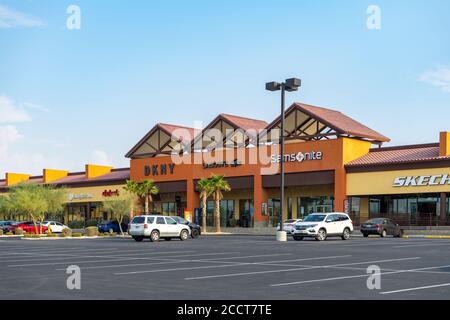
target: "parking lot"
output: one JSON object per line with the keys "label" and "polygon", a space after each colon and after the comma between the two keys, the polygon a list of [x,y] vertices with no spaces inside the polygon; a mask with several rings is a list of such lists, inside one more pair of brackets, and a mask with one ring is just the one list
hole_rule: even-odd
{"label": "parking lot", "polygon": [[[277,243],[273,237],[263,236],[214,236],[185,241],[176,240],[153,243],[146,241],[138,243],[130,239],[115,238],[82,240],[32,241],[13,239],[0,239],[0,299],[211,299],[427,299],[450,299],[450,240],[373,238],[367,239],[354,237],[349,241],[330,239],[324,242],[309,240],[298,242]],[[66,267],[77,264],[81,269],[81,290],[68,290],[66,286]],[[369,290],[366,283],[368,278],[367,267],[372,265],[378,265],[382,269],[381,290]]]}

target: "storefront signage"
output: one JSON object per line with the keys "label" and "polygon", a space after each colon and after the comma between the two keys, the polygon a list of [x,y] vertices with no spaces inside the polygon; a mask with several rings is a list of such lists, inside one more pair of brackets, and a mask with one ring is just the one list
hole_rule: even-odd
{"label": "storefront signage", "polygon": [[211,169],[220,168],[224,168],[228,167],[235,168],[242,165],[236,158],[234,161],[230,163],[226,161],[220,162],[209,163],[204,163],[203,166],[204,169]]}
{"label": "storefront signage", "polygon": [[161,175],[174,174],[175,164],[171,163],[169,164],[165,164],[146,166],[144,168],[144,172],[145,176],[156,176]]}
{"label": "storefront signage", "polygon": [[399,177],[395,178],[394,183],[394,187],[410,187],[431,186],[435,186],[450,185],[450,174],[442,174],[440,175],[433,175],[413,176],[409,176]]}
{"label": "storefront signage", "polygon": [[102,196],[105,197],[119,197],[120,195],[120,193],[118,189],[114,190],[115,191],[111,190],[107,190],[103,191]]}
{"label": "storefront signage", "polygon": [[77,200],[90,199],[94,198],[95,197],[91,194],[85,193],[83,194],[69,194],[68,197],[69,201]]}
{"label": "storefront signage", "polygon": [[[300,152],[292,154],[288,154],[284,155],[284,161],[287,162],[297,162],[301,163],[305,161],[323,160],[323,153],[321,152],[311,151],[313,152]],[[271,158],[271,162],[274,163],[280,163],[281,159],[281,155],[272,155]]]}

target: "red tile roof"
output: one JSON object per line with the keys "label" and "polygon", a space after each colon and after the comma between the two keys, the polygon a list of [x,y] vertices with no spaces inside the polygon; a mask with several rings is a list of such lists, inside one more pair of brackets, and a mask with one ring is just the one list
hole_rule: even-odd
{"label": "red tile roof", "polygon": [[450,159],[450,157],[439,157],[439,144],[424,144],[422,145],[417,145],[394,147],[389,147],[373,149],[367,154],[347,164],[346,167],[355,167],[380,165],[393,164],[397,164],[431,160]]}
{"label": "red tile roof", "polygon": [[296,108],[305,113],[343,134],[346,134],[362,138],[366,138],[381,142],[389,142],[390,139],[342,113],[338,111],[333,110],[300,103],[296,103],[290,108]]}
{"label": "red tile roof", "polygon": [[264,129],[269,125],[266,121],[254,119],[238,116],[226,114],[221,114],[220,116],[230,123],[235,125],[235,127],[242,129],[245,131],[253,129],[254,130],[259,131]]}
{"label": "red tile roof", "polygon": [[51,184],[65,185],[85,183],[93,183],[97,182],[99,183],[104,182],[106,183],[112,181],[118,181],[122,180],[124,181],[130,178],[130,168],[124,168],[122,169],[113,169],[111,173],[94,178],[90,179],[86,178],[85,172],[81,172],[69,174],[68,176],[51,182]]}

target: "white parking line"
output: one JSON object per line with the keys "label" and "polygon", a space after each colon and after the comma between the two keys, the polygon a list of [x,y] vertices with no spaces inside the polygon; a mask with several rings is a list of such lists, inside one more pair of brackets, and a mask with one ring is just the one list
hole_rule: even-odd
{"label": "white parking line", "polygon": [[[310,280],[287,283],[275,284],[270,285],[271,287],[275,287],[293,285],[305,284],[307,283],[322,282],[340,280],[356,278],[368,277],[368,276],[367,272],[366,274],[351,276],[343,277],[329,278]],[[450,268],[450,264],[445,266],[429,267],[413,269],[402,270],[389,272],[382,272],[381,275],[387,275],[405,273],[416,272],[420,271],[437,269],[442,268]]]}
{"label": "white parking line", "polygon": [[380,294],[385,295],[390,294],[407,292],[420,290],[433,289],[431,288],[445,287],[450,286],[450,283],[444,283],[446,284],[433,285],[420,287],[404,289],[392,291],[380,292]]}
{"label": "white parking line", "polygon": [[[249,272],[217,275],[204,276],[194,277],[185,278],[185,280],[192,280],[207,279],[227,277],[234,277],[250,275],[267,274],[271,273],[288,272],[316,269],[333,267],[338,266],[354,265],[363,264],[367,264],[387,262],[396,261],[411,260],[420,259],[420,257],[410,257],[412,258],[393,259],[373,261],[358,262],[354,263],[343,264],[319,266],[300,266],[296,268],[288,269],[283,269],[264,271]],[[270,264],[273,266],[275,264]],[[276,263],[276,261],[273,262]],[[282,266],[284,265],[279,265]]]}
{"label": "white parking line", "polygon": [[[128,275],[135,274],[150,273],[163,272],[172,271],[193,270],[200,269],[217,268],[234,267],[239,266],[262,265],[270,265],[270,263],[275,263],[278,261],[268,261],[264,262],[247,262],[249,263],[243,262],[244,263],[238,262],[228,262],[233,264],[222,266],[209,266],[193,267],[189,267],[173,269],[146,270],[142,271],[134,271],[130,272],[114,273],[114,275]],[[311,260],[326,259],[341,258],[344,256],[334,256],[332,257],[319,257],[309,258],[297,259],[294,261],[304,261]],[[215,260],[206,260],[200,262],[214,262]]]}
{"label": "white parking line", "polygon": [[450,249],[450,241],[446,243],[438,242],[434,243],[416,244],[407,245],[395,246],[392,248],[405,248],[418,247],[435,246],[448,246]]}
{"label": "white parking line", "polygon": [[[137,264],[115,265],[98,266],[84,267],[81,268],[82,270],[93,269],[119,268],[125,267],[142,266],[150,265],[167,264],[173,264],[191,262],[202,262],[204,261],[202,260],[193,260],[173,259],[165,258],[163,259],[155,259],[158,260],[165,260],[165,261],[153,263]],[[194,255],[196,256],[206,256],[217,255],[236,254],[240,252],[232,252],[230,253],[219,253],[199,254]],[[194,256],[192,255],[179,255],[176,257],[189,257]],[[67,269],[54,269],[57,271],[62,271]],[[224,263],[231,263],[229,262],[221,262]],[[145,258],[150,260],[152,258]],[[208,260],[206,260],[203,262],[208,262]]]}
{"label": "white parking line", "polygon": [[[85,263],[92,263],[113,262],[117,261],[140,260],[168,260],[163,257],[158,257],[160,256],[150,257],[146,258],[140,257],[133,258],[126,255],[122,255],[118,256],[92,256],[92,258],[106,258],[106,259],[110,258],[110,260],[105,260],[83,261],[75,261],[74,263],[78,264]],[[7,266],[11,268],[16,267],[45,266],[67,264],[71,262],[54,262],[29,264],[9,265]],[[189,252],[193,253],[196,251],[177,251],[173,252],[155,252],[150,254],[172,254],[189,253]],[[75,258],[78,256],[74,256]]]}

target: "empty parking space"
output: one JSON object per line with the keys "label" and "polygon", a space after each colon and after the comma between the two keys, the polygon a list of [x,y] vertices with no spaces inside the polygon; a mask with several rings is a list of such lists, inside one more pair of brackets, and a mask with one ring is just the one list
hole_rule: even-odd
{"label": "empty parking space", "polygon": [[[0,276],[2,283],[0,287],[0,298],[5,299],[244,299],[442,299],[450,299],[450,240],[357,238],[346,241],[331,239],[324,242],[309,240],[298,242],[290,240],[286,243],[277,243],[273,237],[261,236],[218,236],[186,241],[137,242],[124,238],[86,240],[30,241],[15,239],[2,240],[0,244]],[[67,266],[80,266],[82,290],[67,290]],[[375,265],[381,269],[381,289],[369,290],[367,286],[368,277],[367,268]]]}

